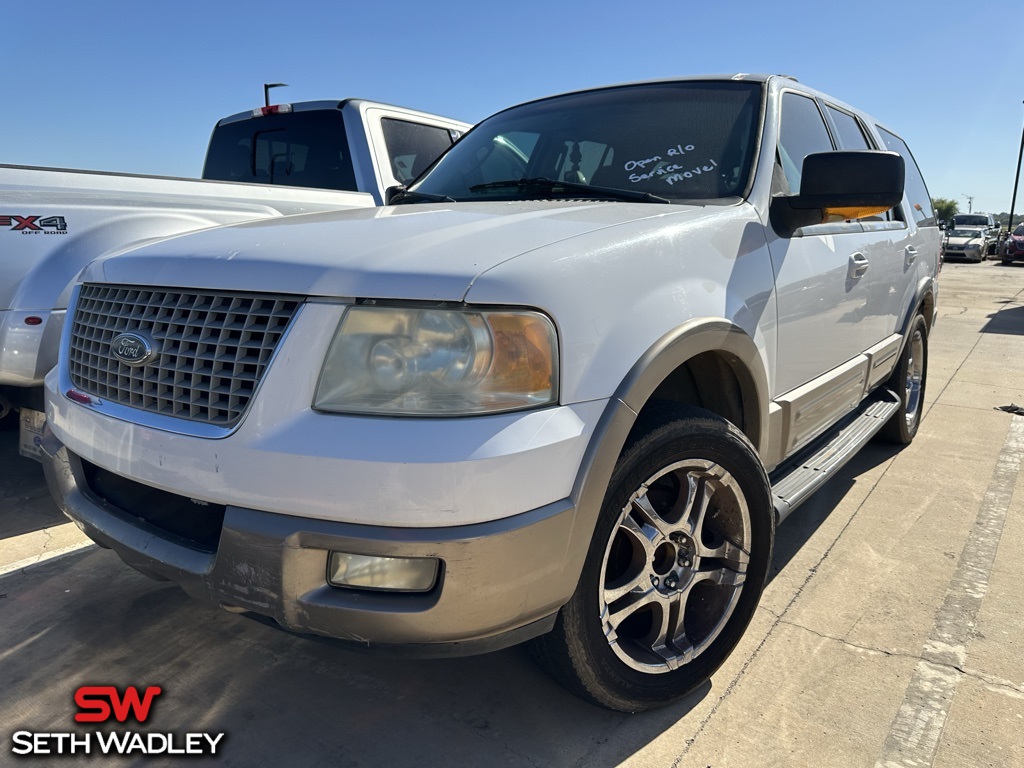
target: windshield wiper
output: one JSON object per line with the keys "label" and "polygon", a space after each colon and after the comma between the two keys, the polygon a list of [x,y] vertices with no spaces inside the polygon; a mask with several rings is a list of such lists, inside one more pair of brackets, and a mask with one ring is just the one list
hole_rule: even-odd
{"label": "windshield wiper", "polygon": [[599,198],[664,203],[672,203],[669,199],[658,196],[652,193],[594,186],[578,182],[559,181],[543,177],[509,179],[474,185],[468,189],[473,192],[494,189],[509,188],[528,189],[545,188],[553,192],[559,188],[575,192],[582,192],[591,197]]}
{"label": "windshield wiper", "polygon": [[410,190],[403,190],[394,194],[390,201],[390,204],[400,204],[402,200],[411,202],[416,201],[439,202],[458,202],[453,198],[446,195],[436,194]]}

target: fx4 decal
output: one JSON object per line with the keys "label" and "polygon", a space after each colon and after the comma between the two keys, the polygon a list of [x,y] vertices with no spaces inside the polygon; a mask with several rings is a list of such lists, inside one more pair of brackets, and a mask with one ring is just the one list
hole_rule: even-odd
{"label": "fx4 decal", "polygon": [[47,217],[10,215],[2,214],[0,218],[0,228],[6,228],[10,231],[20,232],[24,234],[67,234],[68,227],[65,218],[61,216],[51,216]]}

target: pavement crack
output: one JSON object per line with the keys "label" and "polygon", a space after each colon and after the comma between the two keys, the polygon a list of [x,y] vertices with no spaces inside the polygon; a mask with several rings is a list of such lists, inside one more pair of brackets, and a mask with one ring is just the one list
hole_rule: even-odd
{"label": "pavement crack", "polygon": [[990,686],[1009,690],[1015,693],[1024,695],[1024,685],[990,675],[980,671],[971,669],[961,665],[947,664],[923,654],[916,654],[880,648],[854,643],[846,639],[830,635],[792,621],[782,618],[780,623],[802,630],[822,639],[839,643],[850,648],[862,651],[881,654],[888,657],[905,659],[913,661],[925,661],[932,666],[956,672]]}
{"label": "pavement crack", "polygon": [[1010,690],[1017,694],[1024,695],[1024,685],[990,675],[980,671],[960,666],[955,666],[954,668],[965,676],[983,683],[989,686],[997,688]]}
{"label": "pavement crack", "polygon": [[857,644],[845,639],[827,634],[795,622],[780,618],[780,622],[787,625],[807,632],[819,638],[836,642],[848,647],[863,651],[877,653],[892,657],[905,657],[919,660],[920,657],[893,651]]}
{"label": "pavement crack", "polygon": [[768,641],[772,637],[779,625],[785,621],[785,616],[798,600],[830,555],[887,474],[896,457],[892,457],[887,462],[885,467],[836,536],[819,558],[808,570],[805,578],[780,613],[766,609],[775,619],[755,649],[745,661],[738,673],[728,684],[717,701],[701,721],[690,739],[686,740],[685,747],[671,767],[678,768],[693,746],[757,659]]}

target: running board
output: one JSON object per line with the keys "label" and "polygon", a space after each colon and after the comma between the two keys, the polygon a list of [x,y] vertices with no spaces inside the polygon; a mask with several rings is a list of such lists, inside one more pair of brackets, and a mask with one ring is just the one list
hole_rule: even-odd
{"label": "running board", "polygon": [[771,476],[773,498],[777,524],[784,520],[814,492],[830,479],[868,442],[901,407],[900,399],[888,389],[880,389],[852,415],[844,420],[839,430],[828,433],[792,459],[785,461]]}

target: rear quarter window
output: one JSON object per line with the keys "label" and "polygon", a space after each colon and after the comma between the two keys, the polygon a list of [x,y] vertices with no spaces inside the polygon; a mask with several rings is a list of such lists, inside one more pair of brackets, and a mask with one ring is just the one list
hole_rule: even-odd
{"label": "rear quarter window", "polygon": [[935,214],[932,208],[931,199],[921,173],[906,143],[898,137],[882,128],[878,127],[879,132],[888,150],[897,152],[903,157],[906,169],[905,182],[905,189],[914,222],[919,226],[936,226]]}
{"label": "rear quarter window", "polygon": [[438,157],[452,145],[452,136],[447,128],[432,126],[390,118],[383,118],[381,124],[394,177],[401,183],[406,183],[416,178]]}
{"label": "rear quarter window", "polygon": [[826,104],[826,109],[836,128],[841,148],[845,150],[865,150],[872,149],[857,119],[852,115]]}
{"label": "rear quarter window", "polygon": [[263,116],[217,125],[212,136],[203,174],[204,179],[290,186],[358,191],[352,164],[348,149],[343,115],[338,110],[315,110]]}

